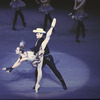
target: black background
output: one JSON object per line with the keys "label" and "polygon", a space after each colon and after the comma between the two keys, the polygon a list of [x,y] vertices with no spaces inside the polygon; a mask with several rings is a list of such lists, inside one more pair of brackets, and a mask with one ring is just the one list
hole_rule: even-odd
{"label": "black background", "polygon": [[[72,9],[74,5],[74,0],[51,0],[51,3],[54,8],[65,9]],[[85,6],[86,10],[95,11],[99,11],[100,7],[100,4],[99,6],[100,3],[99,4],[100,1],[100,0],[87,0],[86,3],[86,8]],[[35,1],[36,0],[22,0],[26,3],[27,7],[28,8],[32,8],[33,6],[33,8],[38,6]],[[11,0],[0,0],[0,8],[4,7],[2,8],[6,7],[4,8],[9,8],[9,4]]]}

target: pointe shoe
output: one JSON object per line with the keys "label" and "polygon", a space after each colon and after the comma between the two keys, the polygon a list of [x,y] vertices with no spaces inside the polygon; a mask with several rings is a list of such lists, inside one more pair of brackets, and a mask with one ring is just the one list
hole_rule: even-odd
{"label": "pointe shoe", "polygon": [[38,93],[38,90],[40,86],[39,84],[36,84],[35,88],[35,92]]}
{"label": "pointe shoe", "polygon": [[51,28],[52,26],[54,28],[56,24],[56,18],[53,18],[53,20],[51,24]]}

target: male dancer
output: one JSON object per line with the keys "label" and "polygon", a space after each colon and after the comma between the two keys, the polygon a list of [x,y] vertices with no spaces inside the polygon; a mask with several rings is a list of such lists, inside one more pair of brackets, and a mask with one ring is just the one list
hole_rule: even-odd
{"label": "male dancer", "polygon": [[[44,52],[45,50],[44,55],[43,63],[42,67],[43,67],[47,64],[49,67],[53,72],[62,84],[64,90],[67,90],[67,87],[62,76],[58,70],[57,69],[54,62],[52,55],[50,53],[48,46],[46,46]],[[32,32],[36,33],[36,36],[37,40],[35,46],[36,47],[30,48],[35,54],[38,52],[42,42],[44,41],[43,34],[44,36],[44,33],[38,30],[38,28],[34,31]],[[35,72],[36,81],[37,81],[37,77],[38,73],[37,72],[37,68]],[[53,28],[52,25],[51,27]],[[34,87],[33,86],[33,88],[34,88]]]}

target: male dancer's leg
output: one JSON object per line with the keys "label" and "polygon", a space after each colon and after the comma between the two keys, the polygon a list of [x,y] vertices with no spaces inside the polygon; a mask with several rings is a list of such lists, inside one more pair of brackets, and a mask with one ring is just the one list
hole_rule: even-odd
{"label": "male dancer's leg", "polygon": [[45,58],[45,61],[46,63],[50,68],[59,80],[62,84],[64,90],[67,90],[67,87],[62,76],[59,71],[58,71],[56,67],[52,56],[49,56]]}
{"label": "male dancer's leg", "polygon": [[[44,57],[42,69],[45,65],[46,64],[47,64],[56,76],[60,81],[62,84],[64,90],[67,90],[67,87],[65,83],[63,78],[62,77],[62,76],[59,71],[58,71],[56,67],[52,56],[48,56],[50,57]],[[35,73],[35,77],[37,82],[37,75],[38,73],[36,68]],[[34,86],[33,89],[35,88]]]}

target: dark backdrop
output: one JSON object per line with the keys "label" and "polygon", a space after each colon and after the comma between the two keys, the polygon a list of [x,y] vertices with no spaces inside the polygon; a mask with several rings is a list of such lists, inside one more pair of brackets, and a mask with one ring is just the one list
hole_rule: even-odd
{"label": "dark backdrop", "polygon": [[[54,8],[64,9],[68,8],[66,9],[72,9],[74,4],[74,0],[51,0],[51,3]],[[86,9],[94,11],[93,10],[99,11],[100,7],[99,3],[100,1],[100,0],[87,0],[86,7]],[[38,6],[35,1],[36,0],[23,0],[27,5],[28,8],[33,7],[37,7]],[[9,7],[9,4],[11,0],[0,0],[0,8],[4,7],[8,8],[6,7]]]}

